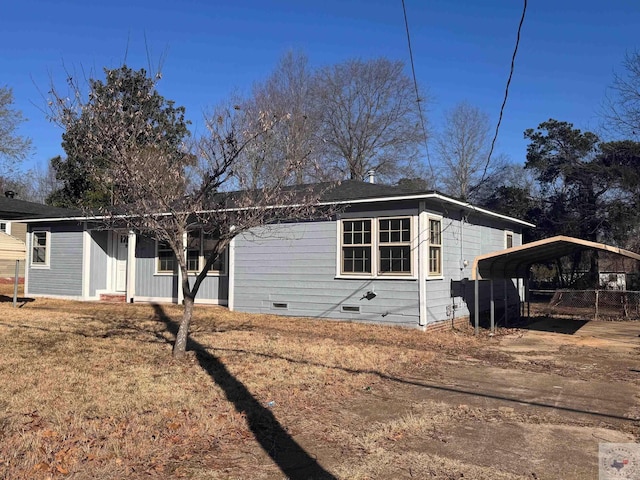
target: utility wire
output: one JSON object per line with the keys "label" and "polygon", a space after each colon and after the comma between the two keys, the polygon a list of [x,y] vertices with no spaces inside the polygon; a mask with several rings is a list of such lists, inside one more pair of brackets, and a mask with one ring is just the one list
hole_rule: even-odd
{"label": "utility wire", "polygon": [[517,31],[516,41],[511,61],[510,71],[505,90],[504,98],[500,109],[499,118],[495,130],[487,160],[485,165],[481,179],[476,186],[476,188],[484,182],[487,171],[498,135],[503,116],[504,111],[508,96],[509,88],[512,78],[514,70],[515,61],[519,45],[523,23],[524,22],[527,6],[527,0],[524,0],[523,10]]}
{"label": "utility wire", "polygon": [[416,101],[418,108],[422,130],[423,131],[425,148],[426,155],[432,178],[435,178],[435,176],[432,164],[431,165],[427,138],[428,140],[424,117],[421,106],[418,85],[416,77],[414,62],[411,43],[410,34],[406,10],[405,1],[402,0],[402,5],[404,17],[410,62],[416,96]]}

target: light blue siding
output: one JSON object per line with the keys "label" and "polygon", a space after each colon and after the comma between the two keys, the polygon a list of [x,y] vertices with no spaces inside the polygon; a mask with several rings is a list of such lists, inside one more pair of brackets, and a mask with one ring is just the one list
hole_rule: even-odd
{"label": "light blue siding", "polygon": [[[136,244],[136,260],[135,295],[139,297],[163,299],[177,302],[178,296],[178,278],[175,274],[156,274],[155,240],[146,237],[138,236]],[[228,296],[228,276],[208,275],[201,285],[196,298],[196,304],[200,301],[216,301],[220,303],[226,303]],[[190,276],[191,281],[196,278]]]}
{"label": "light blue siding", "polygon": [[89,295],[92,297],[96,296],[97,290],[105,290],[107,287],[107,265],[109,260],[108,253],[108,236],[110,232],[104,231],[91,231],[91,244],[90,267],[90,276]]}
{"label": "light blue siding", "polygon": [[[257,235],[244,235],[236,238],[235,257],[235,297],[234,308],[239,311],[283,314],[288,315],[355,320],[410,326],[416,325],[418,321],[418,293],[416,280],[364,279],[336,279],[337,245],[337,221],[326,221],[293,224],[269,229],[259,229],[253,233]],[[360,313],[344,311],[344,307],[360,307]],[[365,299],[366,292],[373,292],[377,295],[370,300]],[[286,304],[286,308],[278,308],[277,304]]]}
{"label": "light blue siding", "polygon": [[50,225],[40,225],[36,227],[30,227],[29,231],[40,230],[44,227],[50,227],[50,263],[48,268],[34,268],[29,265],[28,282],[28,293],[48,295],[82,296],[83,246],[83,233],[81,225],[73,224],[52,224]]}

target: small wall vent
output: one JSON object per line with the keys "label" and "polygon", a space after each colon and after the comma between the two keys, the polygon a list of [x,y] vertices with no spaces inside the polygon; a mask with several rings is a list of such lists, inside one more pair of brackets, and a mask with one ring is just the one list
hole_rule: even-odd
{"label": "small wall vent", "polygon": [[342,312],[351,313],[360,313],[360,306],[344,305],[343,304],[341,308]]}
{"label": "small wall vent", "polygon": [[273,302],[272,304],[272,308],[277,309],[288,309],[288,303],[280,302]]}

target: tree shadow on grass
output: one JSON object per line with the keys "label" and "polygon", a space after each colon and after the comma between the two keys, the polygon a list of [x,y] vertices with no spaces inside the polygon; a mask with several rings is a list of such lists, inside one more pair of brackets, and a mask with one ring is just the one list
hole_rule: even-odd
{"label": "tree shadow on grass", "polygon": [[[255,438],[264,450],[272,459],[286,477],[293,480],[312,479],[316,480],[337,478],[327,471],[296,442],[277,420],[272,411],[260,404],[249,391],[245,385],[232,375],[218,358],[207,351],[205,347],[190,338],[186,349],[195,351],[195,356],[201,366],[218,386],[222,388],[227,398],[234,406],[237,411],[245,415],[250,429],[253,433]],[[157,304],[151,304],[159,320],[166,324],[168,330],[175,336],[180,326],[165,314],[163,307]]]}

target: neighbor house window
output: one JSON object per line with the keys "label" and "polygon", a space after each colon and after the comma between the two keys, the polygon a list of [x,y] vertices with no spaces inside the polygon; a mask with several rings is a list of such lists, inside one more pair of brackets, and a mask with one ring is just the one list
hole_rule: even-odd
{"label": "neighbor house window", "polygon": [[7,223],[3,222],[0,222],[0,232],[5,233],[7,233]]}
{"label": "neighbor house window", "polygon": [[371,274],[372,234],[371,228],[372,224],[372,220],[344,220],[342,223],[342,273],[351,274]]}
{"label": "neighbor house window", "polygon": [[[219,240],[212,234],[203,232],[202,237],[202,267],[204,267],[206,261],[211,254],[214,250]],[[223,251],[213,263],[209,271],[218,272],[223,272],[225,268],[225,254]]]}
{"label": "neighbor house window", "polygon": [[177,261],[173,251],[169,245],[167,241],[157,241],[157,267],[158,273],[173,273],[177,272]]}
{"label": "neighbor house window", "polygon": [[505,233],[505,248],[508,249],[513,247],[513,232],[507,231]]}
{"label": "neighbor house window", "polygon": [[428,272],[429,276],[442,276],[442,223],[440,219],[429,219],[429,235],[428,258],[429,265]]}
{"label": "neighbor house window", "polygon": [[201,239],[201,234],[200,230],[195,232],[189,232],[187,238],[187,270],[190,272],[200,272],[200,261]]}
{"label": "neighbor house window", "polygon": [[49,263],[49,231],[34,231],[32,234],[32,251],[31,264],[34,266],[47,266]]}
{"label": "neighbor house window", "polygon": [[378,247],[379,265],[379,273],[411,274],[411,219],[408,217],[404,218],[391,218],[379,219],[378,235],[379,241]]}

